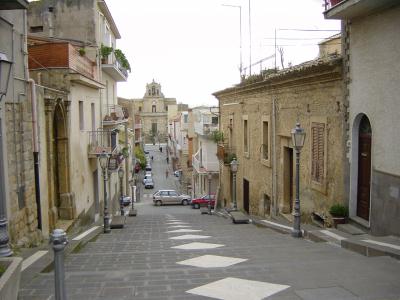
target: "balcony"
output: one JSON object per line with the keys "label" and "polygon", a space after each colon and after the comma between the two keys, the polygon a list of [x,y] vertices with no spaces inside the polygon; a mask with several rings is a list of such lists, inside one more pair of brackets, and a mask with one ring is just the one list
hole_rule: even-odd
{"label": "balcony", "polygon": [[218,172],[219,170],[219,165],[218,161],[212,161],[201,159],[200,158],[200,153],[201,149],[199,149],[199,150],[196,154],[192,155],[192,165],[198,174],[205,174],[209,172]]}
{"label": "balcony", "polygon": [[372,13],[376,13],[397,3],[398,3],[398,0],[324,0],[325,8],[324,15],[326,19],[349,19],[366,16]]}
{"label": "balcony", "polygon": [[95,131],[90,131],[88,132],[89,138],[88,150],[88,154],[90,158],[96,158],[96,157],[104,152],[108,154],[112,154],[112,132],[108,130],[104,131],[105,130],[99,130]]}
{"label": "balcony", "polygon": [[85,85],[96,88],[103,88],[103,85],[100,83],[98,71],[96,63],[85,56],[81,56],[76,48],[70,44],[65,42],[63,43],[49,43],[33,45],[29,46],[28,50],[29,54],[29,70],[52,69],[69,69],[72,81],[77,81]]}
{"label": "balcony", "polygon": [[194,132],[200,135],[209,135],[213,132],[218,130],[219,128],[218,124],[211,124],[203,123],[199,122],[201,123],[195,123],[194,126]]}
{"label": "balcony", "polygon": [[217,147],[217,156],[220,161],[224,161],[222,162],[226,165],[229,165],[231,162],[233,158],[237,158],[236,154],[236,150],[234,147],[230,147],[227,145],[222,144],[218,144]]}
{"label": "balcony", "polygon": [[116,58],[114,53],[111,53],[107,58],[103,58],[102,61],[102,70],[114,79],[115,81],[119,82],[123,82],[127,81],[128,75],[128,71],[121,65],[120,61]]}
{"label": "balcony", "polygon": [[103,121],[103,126],[115,126],[120,124],[127,123],[128,121],[129,116],[128,109],[119,105],[109,105],[105,107],[105,109]]}

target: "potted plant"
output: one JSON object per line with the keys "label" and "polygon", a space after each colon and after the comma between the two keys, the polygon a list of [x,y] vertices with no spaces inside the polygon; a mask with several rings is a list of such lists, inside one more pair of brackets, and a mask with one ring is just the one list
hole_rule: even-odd
{"label": "potted plant", "polygon": [[215,143],[223,142],[224,140],[224,136],[223,132],[222,132],[218,130],[212,132],[212,138]]}
{"label": "potted plant", "polygon": [[126,69],[127,71],[131,72],[131,68],[129,62],[126,57],[124,53],[119,49],[115,49],[114,52],[116,59],[120,62],[122,67]]}
{"label": "potted plant", "polygon": [[345,224],[347,220],[348,214],[348,208],[342,204],[336,203],[337,204],[333,204],[330,209],[329,212],[331,214],[335,229],[337,226],[337,224]]}
{"label": "potted plant", "polygon": [[102,61],[102,62],[104,65],[107,61],[108,56],[112,53],[113,49],[112,47],[109,47],[102,44],[100,49],[100,53]]}
{"label": "potted plant", "polygon": [[129,156],[129,148],[127,147],[123,147],[121,151],[122,155],[126,158],[130,157]]}
{"label": "potted plant", "polygon": [[80,48],[78,51],[80,56],[84,56],[86,53],[86,52],[85,48]]}

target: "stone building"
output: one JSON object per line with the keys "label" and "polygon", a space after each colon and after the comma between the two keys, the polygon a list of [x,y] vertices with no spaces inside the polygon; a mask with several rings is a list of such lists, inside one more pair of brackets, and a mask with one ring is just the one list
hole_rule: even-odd
{"label": "stone building", "polygon": [[301,212],[309,216],[314,213],[324,217],[333,203],[345,203],[346,197],[344,188],[346,167],[344,151],[345,147],[345,128],[346,108],[343,103],[341,58],[336,55],[311,61],[271,74],[266,73],[250,77],[234,87],[219,91],[214,94],[218,99],[220,111],[220,129],[224,135],[224,142],[218,145],[218,155],[220,159],[220,192],[218,196],[218,205],[232,206],[232,175],[229,164],[235,156],[239,164],[236,182],[238,208],[254,215],[265,216],[281,214],[291,220],[295,191],[295,153],[291,139],[291,131],[299,121],[306,133],[306,141],[301,153],[300,181]]}
{"label": "stone building", "polygon": [[146,91],[144,97],[139,99],[133,99],[134,103],[134,110],[139,112],[142,125],[142,134],[145,143],[167,143],[168,117],[168,106],[171,105],[176,104],[176,98],[166,98],[161,90],[161,84],[157,83],[153,80],[152,82],[146,85]]}
{"label": "stone building", "polygon": [[327,0],[324,14],[327,19],[342,19],[342,27],[344,67],[345,101],[349,113],[347,142],[349,146],[347,150],[347,158],[350,164],[350,175],[347,179],[350,218],[373,234],[382,235],[400,235],[400,139],[398,138],[400,129],[399,119],[400,115],[399,103],[400,85],[399,75],[400,71],[400,41],[399,37],[400,19],[400,6],[397,0],[373,1]]}
{"label": "stone building", "polygon": [[[28,1],[8,1],[0,3],[0,51],[1,59],[11,61],[11,68],[9,77],[0,76],[0,86],[7,87],[6,92],[1,88],[0,99],[0,233],[2,237],[0,243],[0,256],[9,255],[5,247],[7,234],[5,233],[7,220],[10,239],[11,243],[21,246],[28,246],[36,243],[41,240],[41,230],[43,225],[40,210],[40,202],[37,177],[35,175],[36,167],[38,163],[38,149],[33,145],[32,140],[37,146],[37,135],[34,139],[32,122],[33,118],[32,114],[33,108],[31,98],[31,87],[29,80],[27,64],[26,43],[27,28],[25,24]],[[5,64],[1,63],[1,68],[6,68]],[[5,74],[1,69],[1,75]]]}
{"label": "stone building", "polygon": [[127,140],[120,142],[119,135],[123,135],[128,118],[128,111],[117,104],[117,82],[127,81],[129,65],[123,64],[120,53],[116,49],[116,42],[121,36],[105,1],[88,0],[84,1],[44,0],[30,3],[28,11],[28,30],[30,35],[29,56],[30,75],[40,85],[38,92],[44,96],[42,111],[44,115],[41,121],[41,146],[45,151],[42,158],[42,171],[47,177],[47,190],[43,188],[43,198],[47,199],[48,211],[42,214],[48,216],[48,229],[52,229],[58,220],[69,220],[70,225],[77,218],[85,222],[98,219],[103,212],[104,203],[102,171],[98,162],[98,156],[104,151],[110,156],[110,163],[108,168],[107,195],[113,211],[117,211],[120,191],[120,181],[116,172],[120,168],[124,169],[123,193],[128,194],[130,190],[128,182],[130,171],[128,162],[122,163],[124,148],[128,149]]}

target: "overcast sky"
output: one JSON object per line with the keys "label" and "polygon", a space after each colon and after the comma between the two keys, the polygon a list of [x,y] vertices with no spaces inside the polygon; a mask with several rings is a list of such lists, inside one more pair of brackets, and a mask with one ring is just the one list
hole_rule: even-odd
{"label": "overcast sky", "polygon": [[[239,8],[222,6],[222,4],[242,6],[242,51],[243,67],[250,65],[249,36],[249,0],[135,0],[131,1],[113,0],[106,1],[122,37],[116,44],[126,55],[132,67],[128,82],[118,84],[118,96],[128,98],[142,98],[145,92],[145,85],[153,80],[161,83],[164,96],[176,98],[178,102],[187,103],[192,107],[203,104],[208,105],[216,105],[217,101],[211,94],[217,91],[231,86],[239,82],[240,48],[240,27]],[[290,31],[281,29],[299,29],[340,30],[340,21],[323,20],[323,0],[251,0],[251,57],[252,64],[274,54],[274,33],[277,28],[278,44],[282,45],[284,53],[284,63],[285,67],[290,63],[295,64],[315,58],[318,54],[317,42],[337,32],[331,31]],[[263,63],[263,68],[275,66],[273,58]],[[252,67],[252,73],[259,73],[260,67]],[[276,65],[282,64],[278,55]]]}

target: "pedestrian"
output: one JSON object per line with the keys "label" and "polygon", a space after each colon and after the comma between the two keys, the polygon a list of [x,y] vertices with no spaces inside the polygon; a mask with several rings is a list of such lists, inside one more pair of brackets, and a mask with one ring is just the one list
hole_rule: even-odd
{"label": "pedestrian", "polygon": [[153,161],[153,156],[151,156],[151,161]]}
{"label": "pedestrian", "polygon": [[169,173],[168,170],[169,169],[166,169],[166,173],[164,174],[166,174],[166,178],[168,178]]}
{"label": "pedestrian", "polygon": [[169,157],[167,155],[166,159],[168,165],[169,162]]}

